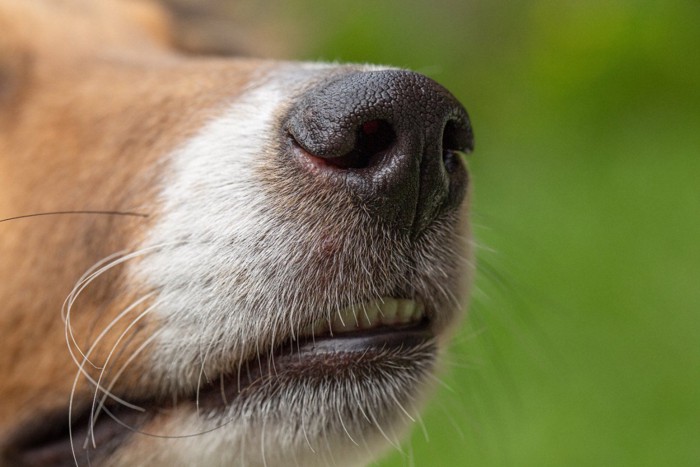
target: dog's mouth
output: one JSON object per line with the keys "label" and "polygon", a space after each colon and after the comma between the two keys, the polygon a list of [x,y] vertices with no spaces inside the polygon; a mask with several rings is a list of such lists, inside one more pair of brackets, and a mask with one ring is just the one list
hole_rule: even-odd
{"label": "dog's mouth", "polygon": [[421,348],[421,355],[435,357],[436,345],[428,313],[420,302],[408,299],[384,298],[372,302],[355,305],[308,324],[296,335],[287,340],[272,352],[252,358],[232,372],[205,379],[194,392],[176,398],[160,396],[133,401],[143,411],[108,402],[103,408],[101,416],[94,417],[92,404],[74,404],[70,427],[65,410],[50,414],[51,423],[46,423],[46,417],[28,424],[17,433],[14,455],[19,465],[63,465],[72,462],[75,454],[81,459],[88,450],[98,459],[116,449],[128,437],[139,432],[160,437],[168,433],[150,433],[144,428],[152,420],[188,404],[196,406],[197,410],[206,413],[222,413],[233,404],[262,390],[268,390],[276,384],[282,385],[300,381],[318,381],[330,378],[371,378],[382,364],[397,367],[401,371],[409,371],[418,363],[413,361],[411,352]]}
{"label": "dog's mouth", "polygon": [[299,334],[288,339],[271,353],[256,356],[239,367],[234,373],[222,375],[202,386],[195,396],[199,409],[213,409],[224,407],[236,398],[244,397],[264,386],[274,385],[277,380],[324,378],[331,374],[341,377],[354,369],[363,368],[365,375],[384,354],[396,355],[419,347],[432,345],[433,336],[428,315],[419,301],[386,297],[369,303],[364,303],[350,307],[304,326]]}

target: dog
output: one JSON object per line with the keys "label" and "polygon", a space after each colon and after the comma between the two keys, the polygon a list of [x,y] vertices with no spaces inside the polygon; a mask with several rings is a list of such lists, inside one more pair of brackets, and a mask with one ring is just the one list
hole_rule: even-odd
{"label": "dog", "polygon": [[379,457],[408,430],[427,397],[439,359],[465,309],[474,268],[468,220],[470,184],[465,157],[473,148],[472,128],[465,108],[442,86],[420,74],[390,67],[287,62],[183,55],[174,46],[169,20],[159,6],[134,0],[0,0],[0,346],[0,465],[192,466],[288,466],[363,465]]}

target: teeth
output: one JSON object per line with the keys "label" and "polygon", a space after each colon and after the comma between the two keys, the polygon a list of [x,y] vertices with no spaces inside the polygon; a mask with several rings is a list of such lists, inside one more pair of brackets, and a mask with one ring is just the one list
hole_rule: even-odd
{"label": "teeth", "polygon": [[340,334],[361,330],[370,329],[382,326],[391,326],[419,322],[424,316],[423,306],[412,300],[388,298],[367,303],[359,304],[333,314],[330,321],[330,327],[327,319],[322,319],[305,328],[301,335],[319,336],[330,333],[331,335]]}

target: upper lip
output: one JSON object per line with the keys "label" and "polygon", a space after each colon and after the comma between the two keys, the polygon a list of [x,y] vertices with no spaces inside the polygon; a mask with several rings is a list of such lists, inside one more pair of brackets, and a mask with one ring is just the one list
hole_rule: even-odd
{"label": "upper lip", "polygon": [[425,308],[420,302],[409,299],[400,299],[389,297],[383,297],[376,300],[357,304],[340,310],[324,318],[318,319],[304,327],[296,338],[315,337],[327,335],[332,336],[373,329],[384,326],[394,326],[420,322],[425,316]]}

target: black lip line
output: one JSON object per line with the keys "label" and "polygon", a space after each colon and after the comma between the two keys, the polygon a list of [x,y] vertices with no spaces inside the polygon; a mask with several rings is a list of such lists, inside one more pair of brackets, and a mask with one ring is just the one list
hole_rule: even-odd
{"label": "black lip line", "polygon": [[431,336],[428,319],[424,318],[418,322],[378,326],[373,328],[333,334],[329,332],[318,336],[301,338],[296,348],[300,356],[309,353],[327,353],[364,351],[369,348],[380,346],[384,348],[398,346],[410,346],[417,345]]}

